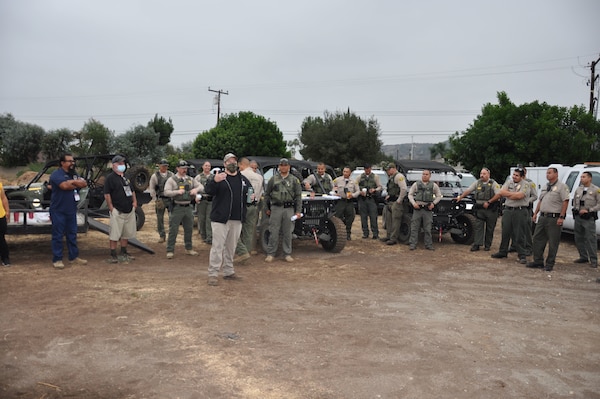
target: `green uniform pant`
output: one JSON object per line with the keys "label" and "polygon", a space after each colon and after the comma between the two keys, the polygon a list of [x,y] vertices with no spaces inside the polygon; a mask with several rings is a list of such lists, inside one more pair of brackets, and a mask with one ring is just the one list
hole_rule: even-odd
{"label": "green uniform pant", "polygon": [[169,233],[167,243],[167,252],[174,252],[174,249],[180,224],[183,224],[184,236],[184,244],[186,250],[192,250],[192,244],[193,222],[194,218],[191,205],[186,206],[182,206],[174,204],[170,217],[169,224]]}
{"label": "green uniform pant", "polygon": [[164,217],[165,211],[168,211],[171,201],[169,198],[158,198],[155,202],[155,208],[157,220],[157,231],[160,237],[166,238],[166,234],[164,222]]}
{"label": "green uniform pant", "polygon": [[377,219],[378,215],[377,203],[373,197],[359,197],[358,203],[361,220],[361,225],[364,237],[368,237],[369,233],[369,221],[371,225],[371,230],[374,238],[379,236],[378,225]]}
{"label": "green uniform pant", "polygon": [[498,217],[498,211],[495,209],[489,209],[481,208],[476,210],[476,217],[474,229],[474,245],[483,246],[486,248],[490,248],[493,240],[493,236]]}
{"label": "green uniform pant", "polygon": [[386,219],[387,233],[388,239],[392,241],[398,241],[399,237],[401,224],[403,215],[403,204],[395,201],[391,204],[387,204],[388,208],[388,214]]}
{"label": "green uniform pant", "polygon": [[256,205],[248,205],[247,209],[246,218],[242,225],[241,233],[236,247],[235,252],[238,255],[243,255],[250,252],[254,250],[255,243],[256,239],[256,230],[258,218],[258,210]]}
{"label": "green uniform pant", "polygon": [[562,226],[557,224],[558,218],[545,216],[540,216],[538,220],[533,238],[533,252],[534,262],[542,264],[543,262],[544,251],[547,243],[548,245],[548,253],[546,259],[546,267],[553,267],[555,263],[557,253],[560,242]]}
{"label": "green uniform pant", "polygon": [[432,247],[432,236],[431,232],[432,230],[433,212],[426,209],[422,209],[416,210],[416,208],[413,212],[411,223],[411,230],[409,243],[411,247],[416,247],[418,240],[419,231],[422,224],[424,233],[424,243],[427,248]]}
{"label": "green uniform pant", "polygon": [[212,202],[203,199],[196,205],[196,209],[198,217],[198,231],[201,236],[203,240],[212,241],[212,229],[211,224],[210,215],[212,208]]}
{"label": "green uniform pant", "polygon": [[582,219],[578,214],[574,218],[574,239],[580,258],[589,260],[592,264],[598,264],[597,253],[597,241],[595,227],[596,227],[596,223],[595,219],[591,217],[588,219]]}
{"label": "green uniform pant", "polygon": [[526,256],[523,235],[525,231],[525,224],[530,222],[528,209],[526,207],[510,209],[507,207],[504,211],[502,218],[502,237],[499,252],[504,255],[507,255],[509,250],[509,243],[512,239],[520,258]]}
{"label": "green uniform pant", "polygon": [[350,237],[352,227],[355,217],[356,213],[353,202],[352,200],[341,199],[337,202],[334,215],[342,220],[346,227],[347,236]]}
{"label": "green uniform pant", "polygon": [[280,233],[282,238],[282,247],[284,256],[291,255],[292,251],[292,233],[294,224],[291,220],[291,218],[294,214],[294,208],[285,208],[281,206],[271,206],[271,213],[269,219],[269,229],[270,235],[268,245],[267,255],[275,256],[279,243]]}

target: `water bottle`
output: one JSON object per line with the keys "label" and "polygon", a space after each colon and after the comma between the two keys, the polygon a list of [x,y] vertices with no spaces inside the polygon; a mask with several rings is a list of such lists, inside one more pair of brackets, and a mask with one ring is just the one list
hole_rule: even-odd
{"label": "water bottle", "polygon": [[[291,217],[291,221],[293,222],[297,220],[298,218],[295,214]],[[303,213],[300,213],[300,218],[302,218],[304,216]]]}
{"label": "water bottle", "polygon": [[249,204],[253,203],[253,198],[254,190],[252,186],[249,186],[247,192],[247,203]]}

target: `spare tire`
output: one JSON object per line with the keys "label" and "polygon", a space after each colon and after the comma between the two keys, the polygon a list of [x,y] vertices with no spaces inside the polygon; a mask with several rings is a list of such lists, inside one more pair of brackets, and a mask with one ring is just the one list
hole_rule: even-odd
{"label": "spare tire", "polygon": [[133,187],[136,192],[143,192],[149,187],[150,175],[148,169],[144,166],[140,165],[136,165],[131,167],[124,175],[130,180]]}

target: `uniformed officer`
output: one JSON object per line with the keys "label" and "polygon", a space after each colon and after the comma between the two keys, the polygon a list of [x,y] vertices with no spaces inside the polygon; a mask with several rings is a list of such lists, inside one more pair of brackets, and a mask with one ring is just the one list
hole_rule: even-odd
{"label": "uniformed officer", "polygon": [[544,259],[543,257],[546,244],[548,244],[548,253],[546,258],[545,271],[552,271],[556,260],[556,255],[560,242],[562,227],[566,214],[570,193],[567,185],[558,180],[558,170],[552,167],[547,169],[546,175],[548,183],[542,190],[536,209],[533,215],[533,220],[537,220],[536,228],[533,237],[533,262],[528,263],[526,267],[535,268],[544,268]]}
{"label": "uniformed officer", "polygon": [[302,205],[302,187],[299,179],[290,173],[290,166],[288,158],[282,158],[279,162],[279,171],[273,175],[269,181],[265,193],[265,200],[267,208],[266,213],[269,218],[269,226],[270,236],[268,244],[267,256],[264,262],[273,262],[278,246],[280,232],[283,240],[282,245],[284,259],[288,262],[293,262],[294,260],[291,255],[292,251],[292,234],[294,222],[291,220],[292,216],[301,217]]}
{"label": "uniformed officer", "polygon": [[252,253],[257,254],[254,249],[256,238],[256,230],[258,219],[258,211],[257,207],[258,201],[262,196],[264,188],[264,180],[263,176],[253,171],[250,165],[249,158],[243,157],[238,161],[238,166],[241,174],[249,180],[251,184],[251,188],[249,188],[249,197],[246,204],[247,208],[245,220],[242,225],[242,229],[235,251],[236,257],[233,262],[240,262],[250,258]]}
{"label": "uniformed officer", "polygon": [[205,187],[208,180],[214,177],[211,173],[211,163],[207,161],[202,164],[202,172],[200,173],[194,178],[203,188],[199,191],[201,197],[196,206],[196,211],[198,218],[198,232],[204,242],[208,244],[212,244],[212,232],[210,215],[212,210],[212,196],[205,193],[204,187]]}
{"label": "uniformed officer", "polygon": [[317,171],[309,176],[303,180],[303,182],[305,189],[314,193],[319,194],[329,194],[333,189],[333,184],[332,179],[330,175],[326,173],[326,165],[322,162],[317,163]]}
{"label": "uniformed officer", "polygon": [[598,268],[597,250],[596,223],[600,209],[600,188],[592,183],[592,174],[586,170],[581,176],[581,184],[576,190],[573,200],[574,234],[575,243],[579,253],[579,257],[574,263],[586,263],[590,262],[591,267]]}
{"label": "uniformed officer", "polygon": [[199,254],[192,247],[193,219],[192,204],[199,190],[204,188],[199,183],[186,174],[189,164],[184,160],[180,160],[176,167],[177,173],[165,182],[164,194],[172,199],[173,203],[173,209],[170,216],[169,225],[169,233],[167,243],[167,258],[171,260],[174,256],[174,249],[180,224],[183,224],[185,252],[188,255],[196,256]]}
{"label": "uniformed officer", "polygon": [[440,202],[442,198],[442,194],[438,185],[430,180],[432,173],[428,170],[423,170],[421,181],[414,182],[408,193],[408,198],[413,208],[413,212],[411,224],[411,231],[409,243],[411,250],[416,250],[419,232],[422,225],[424,233],[424,241],[426,249],[430,250],[434,250],[432,243],[432,237],[431,232],[432,228],[433,216],[432,212],[436,204]]}
{"label": "uniformed officer", "polygon": [[403,201],[407,194],[407,186],[406,179],[402,173],[398,172],[396,165],[393,163],[389,163],[386,168],[386,171],[389,177],[387,184],[386,209],[387,207],[386,218],[386,237],[381,239],[388,245],[394,245],[398,243],[404,207]]}
{"label": "uniformed officer", "polygon": [[371,225],[372,238],[378,240],[379,236],[378,224],[377,220],[378,214],[377,202],[376,198],[382,190],[382,187],[378,176],[372,173],[372,168],[370,164],[364,164],[364,172],[357,178],[357,182],[360,192],[358,199],[358,206],[363,234],[362,238],[366,240],[369,236],[369,221]]}
{"label": "uniformed officer", "polygon": [[[522,245],[525,249],[526,256],[530,256],[532,253],[532,243],[533,225],[535,224],[533,221],[533,206],[534,202],[538,199],[537,188],[536,183],[527,177],[527,169],[520,165],[518,166],[523,168],[524,174],[523,180],[530,186],[528,202],[529,200],[528,208],[529,222],[524,225],[524,233],[522,237],[524,241]],[[513,242],[511,242],[509,252],[516,252],[516,247]]]}
{"label": "uniformed officer", "polygon": [[341,176],[333,180],[333,189],[341,199],[336,203],[335,216],[341,219],[345,223],[347,234],[347,240],[351,240],[351,231],[355,216],[354,200],[359,196],[360,191],[356,182],[350,179],[351,171],[350,167],[344,167]]}
{"label": "uniformed officer", "polygon": [[508,254],[510,240],[515,243],[520,264],[527,264],[523,235],[525,231],[525,224],[530,222],[528,211],[530,185],[523,179],[524,175],[524,171],[522,167],[517,167],[513,172],[512,179],[506,182],[499,193],[506,198],[504,211],[502,218],[502,236],[499,251],[491,255],[492,258],[506,258]]}
{"label": "uniformed officer", "polygon": [[155,208],[157,220],[157,231],[159,235],[159,243],[162,243],[166,241],[166,234],[164,224],[164,217],[165,211],[170,209],[171,198],[164,196],[164,186],[168,178],[172,177],[173,173],[167,169],[169,165],[167,160],[163,159],[158,163],[159,170],[157,171],[151,176],[149,184],[149,191],[151,196],[155,202]]}
{"label": "uniformed officer", "polygon": [[479,251],[482,245],[486,251],[490,250],[493,239],[494,230],[497,222],[499,201],[501,197],[500,190],[500,185],[494,180],[490,178],[490,172],[488,168],[482,168],[480,172],[480,179],[474,182],[460,195],[455,200],[460,201],[472,192],[475,200],[474,213],[476,218],[475,222],[475,226],[474,242],[470,251]]}

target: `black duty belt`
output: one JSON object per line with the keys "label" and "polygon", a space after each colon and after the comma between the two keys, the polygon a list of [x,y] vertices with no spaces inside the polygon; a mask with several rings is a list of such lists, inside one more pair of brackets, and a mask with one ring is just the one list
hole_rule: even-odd
{"label": "black duty belt", "polygon": [[190,206],[189,202],[188,204],[183,204],[175,203],[176,206],[185,207],[186,207]]}
{"label": "black duty belt", "polygon": [[544,217],[557,218],[560,216],[560,213],[554,213],[542,212],[541,211],[540,216]]}
{"label": "black duty belt", "polygon": [[526,209],[529,207],[525,206],[520,206],[516,207],[506,206],[505,209],[508,210],[517,210]]}
{"label": "black duty belt", "polygon": [[254,202],[248,203],[247,206],[256,206],[257,204],[257,203],[255,200]]}
{"label": "black duty belt", "polygon": [[295,206],[295,203],[293,202],[275,202],[277,203],[273,203],[272,205],[286,208],[290,208]]}

